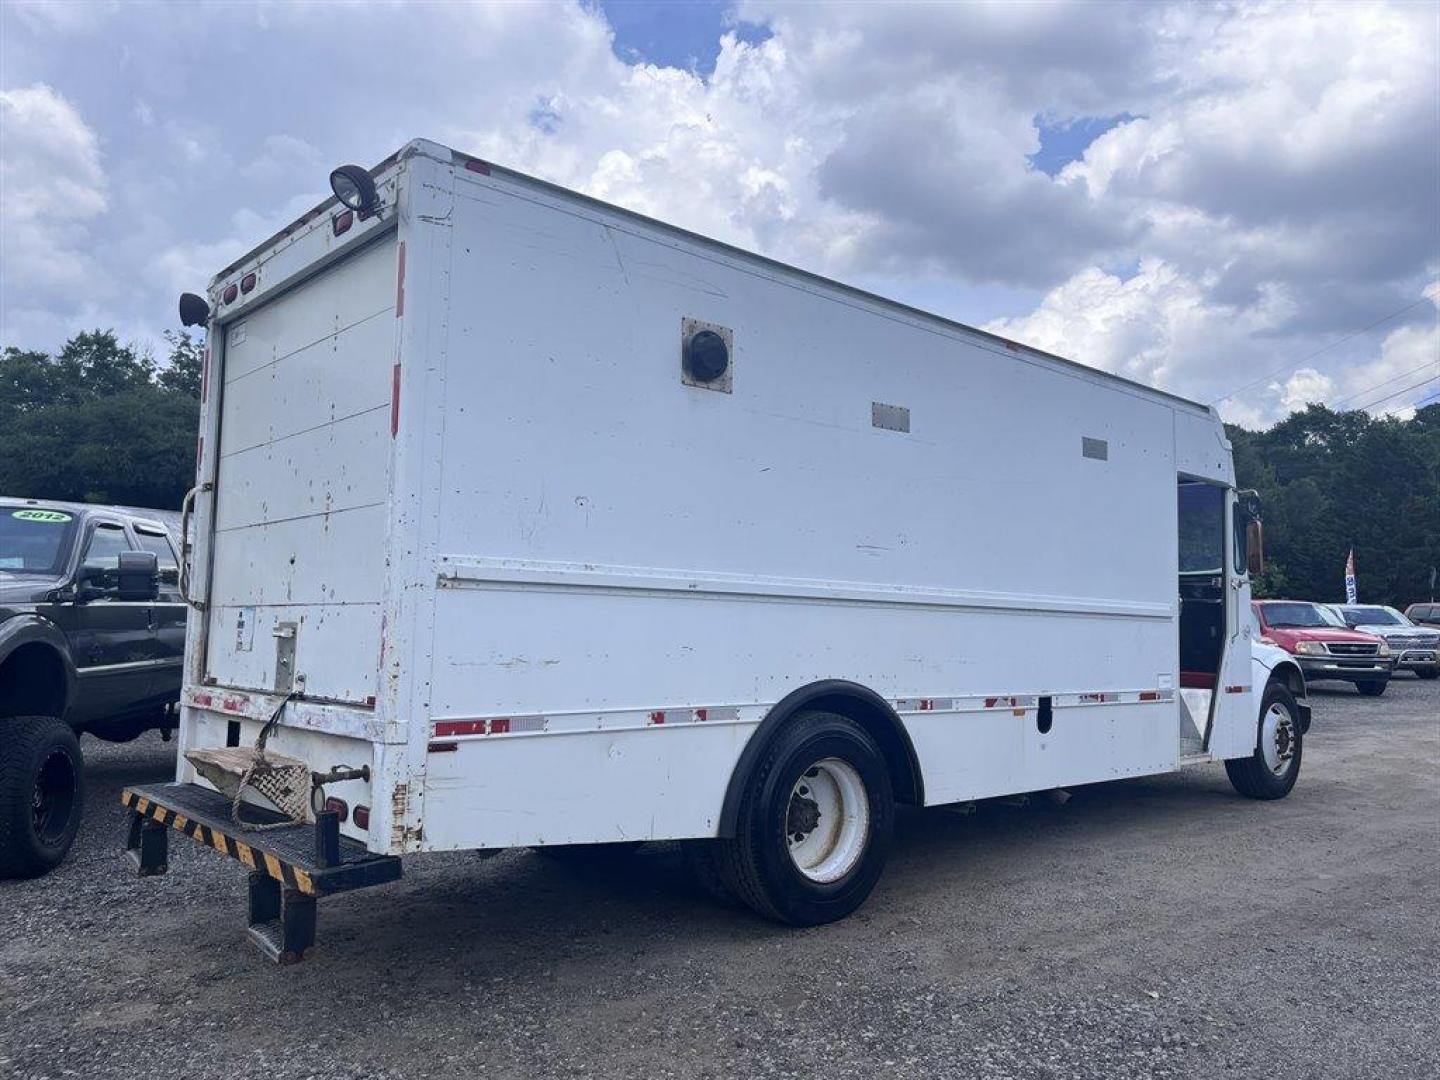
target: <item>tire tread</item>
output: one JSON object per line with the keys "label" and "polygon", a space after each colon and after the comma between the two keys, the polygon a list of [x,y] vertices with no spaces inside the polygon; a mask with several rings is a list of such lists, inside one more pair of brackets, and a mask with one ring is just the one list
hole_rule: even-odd
{"label": "tire tread", "polygon": [[0,719],[0,735],[4,751],[0,756],[0,879],[34,877],[48,872],[63,859],[73,839],[66,843],[58,861],[51,861],[35,850],[30,834],[31,796],[34,785],[29,771],[36,752],[47,742],[57,738],[71,745],[77,768],[76,800],[73,812],[77,820],[83,813],[83,762],[77,737],[67,724],[55,716],[18,716]]}

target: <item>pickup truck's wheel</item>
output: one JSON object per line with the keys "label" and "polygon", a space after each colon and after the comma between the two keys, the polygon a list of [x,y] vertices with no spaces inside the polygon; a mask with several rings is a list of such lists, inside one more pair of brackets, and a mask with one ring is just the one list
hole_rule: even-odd
{"label": "pickup truck's wheel", "polygon": [[1363,696],[1377,697],[1383,694],[1388,684],[1388,680],[1374,680],[1372,681],[1360,681],[1355,684],[1359,693]]}
{"label": "pickup truck's wheel", "polygon": [[69,727],[56,717],[30,716],[0,720],[0,838],[0,877],[38,877],[61,863],[77,834],[83,810],[84,796],[83,760],[77,737]]}
{"label": "pickup truck's wheel", "polygon": [[1420,679],[1427,680],[1433,680],[1440,676],[1440,668],[1418,668],[1415,673]]}
{"label": "pickup truck's wheel", "polygon": [[847,916],[866,899],[882,872],[893,827],[894,805],[890,776],[882,754],[870,736],[850,719],[831,712],[800,713],[775,735],[756,764],[741,799],[735,838],[717,841],[716,864],[727,890],[764,916],[795,925],[818,925]]}
{"label": "pickup truck's wheel", "polygon": [[1303,746],[1298,707],[1290,690],[1280,682],[1272,681],[1266,688],[1261,706],[1256,750],[1249,758],[1226,760],[1225,765],[1228,777],[1238,792],[1252,798],[1270,800],[1282,798],[1293,788],[1300,770]]}

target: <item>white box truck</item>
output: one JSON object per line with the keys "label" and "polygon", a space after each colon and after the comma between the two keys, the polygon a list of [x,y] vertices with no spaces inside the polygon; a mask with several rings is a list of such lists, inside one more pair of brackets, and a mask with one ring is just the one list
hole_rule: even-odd
{"label": "white box truck", "polygon": [[[1284,755],[1261,745],[1252,688],[1245,510],[1234,489],[1230,449],[1215,410],[821,278],[420,140],[370,170],[344,166],[331,176],[337,195],[217,275],[208,297],[182,300],[182,317],[209,326],[187,589],[199,613],[190,620],[176,782],[126,790],[132,855],[146,874],[164,870],[167,830],[178,829],[250,867],[252,935],[278,959],[296,959],[313,940],[316,896],[398,877],[401,857],[444,850],[690,841],[709,882],[766,915],[796,925],[839,919],[861,903],[882,871],[897,804],[933,806],[1157,773],[1220,759],[1246,794],[1277,798],[1296,780],[1300,732],[1291,724]],[[257,745],[305,779],[278,797],[245,768]]]}

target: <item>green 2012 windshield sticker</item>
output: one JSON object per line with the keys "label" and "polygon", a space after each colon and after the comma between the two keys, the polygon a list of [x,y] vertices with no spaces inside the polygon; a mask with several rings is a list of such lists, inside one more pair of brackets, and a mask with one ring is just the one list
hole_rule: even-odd
{"label": "green 2012 windshield sticker", "polygon": [[72,520],[71,515],[62,512],[45,510],[24,509],[15,511],[11,515],[14,519],[39,523],[56,524],[67,523]]}

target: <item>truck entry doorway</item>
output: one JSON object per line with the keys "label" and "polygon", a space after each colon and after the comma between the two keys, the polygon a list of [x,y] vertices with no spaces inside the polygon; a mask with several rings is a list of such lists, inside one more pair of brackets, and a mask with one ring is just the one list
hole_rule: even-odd
{"label": "truck entry doorway", "polygon": [[1225,554],[1226,550],[1225,512],[1227,488],[1217,484],[1181,479],[1177,487],[1178,526],[1179,656],[1181,700],[1181,753],[1199,752],[1205,746],[1214,695],[1217,689],[1227,627]]}

